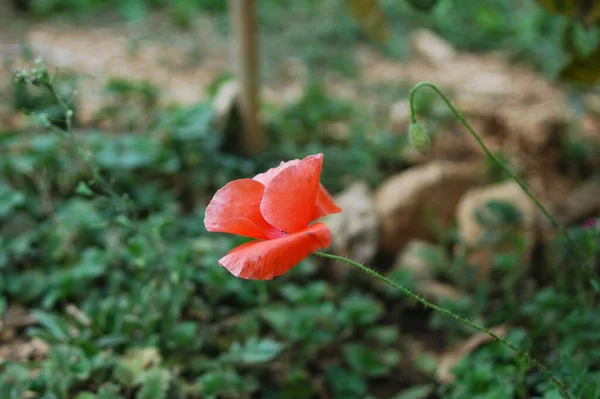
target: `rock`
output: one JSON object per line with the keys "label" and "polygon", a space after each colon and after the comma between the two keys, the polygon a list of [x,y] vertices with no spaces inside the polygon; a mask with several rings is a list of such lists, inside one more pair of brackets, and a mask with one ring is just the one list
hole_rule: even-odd
{"label": "rock", "polygon": [[[592,117],[588,115],[586,117],[585,115],[581,117],[581,124],[580,139],[584,141],[589,142],[593,145],[597,146],[600,145],[600,119]],[[599,156],[595,158],[600,158]]]}
{"label": "rock", "polygon": [[330,122],[325,122],[325,137],[329,138],[338,142],[347,142],[350,138],[350,129],[347,123],[342,121],[334,121]]}
{"label": "rock", "polygon": [[521,108],[515,107],[504,110],[503,115],[507,128],[516,134],[522,148],[532,152],[544,152],[550,145],[560,149],[564,135],[567,131],[569,122],[572,118],[572,110],[560,101],[545,101],[534,104],[530,104],[527,108]]}
{"label": "rock", "polygon": [[[449,383],[454,381],[455,377],[452,372],[452,369],[465,357],[476,350],[481,346],[493,340],[492,337],[485,333],[479,332],[465,340],[464,340],[442,354],[438,360],[438,364],[436,372],[436,379],[442,383]],[[500,325],[490,329],[492,332],[501,337],[505,337],[508,332],[508,326],[504,325]]]}
{"label": "rock", "polygon": [[419,29],[411,35],[411,44],[418,57],[421,58],[431,64],[441,66],[451,61],[455,57],[456,53],[453,47],[448,43],[438,36],[427,30],[423,29]]}
{"label": "rock", "polygon": [[50,350],[50,345],[38,338],[34,338],[28,341],[20,338],[16,338],[5,345],[4,344],[0,345],[0,362],[22,362],[39,361],[45,359]]}
{"label": "rock", "polygon": [[[457,251],[467,251],[467,260],[470,265],[477,265],[478,277],[488,274],[492,265],[494,255],[507,251],[522,251],[520,259],[526,264],[532,253],[535,242],[535,236],[538,213],[536,207],[517,184],[511,180],[502,183],[470,190],[461,199],[457,208],[457,222],[458,232],[462,240],[462,244],[457,246]],[[519,236],[522,240],[520,244],[516,243],[515,236]],[[495,211],[490,210],[490,204],[496,204]],[[487,226],[482,225],[482,219],[486,222]]]}
{"label": "rock", "polygon": [[560,222],[564,224],[568,224],[580,222],[587,218],[593,217],[600,214],[600,175],[598,175],[593,178],[583,183],[569,196],[564,205],[564,208],[557,217]]}
{"label": "rock", "polygon": [[[378,249],[379,229],[379,223],[372,196],[367,183],[359,182],[352,185],[342,193],[335,197],[335,202],[343,209],[342,213],[331,215],[324,219],[331,232],[332,238],[330,249],[334,254],[346,257],[361,263],[371,263]],[[343,277],[350,268],[347,264],[336,264],[332,270],[337,277]]]}
{"label": "rock", "polygon": [[410,106],[408,100],[403,100],[393,103],[390,109],[390,115],[391,129],[392,131],[407,134],[410,122]]}
{"label": "rock", "polygon": [[594,115],[599,116],[600,116],[600,94],[594,93],[588,93],[583,96],[583,104],[585,108],[586,111]]}
{"label": "rock", "polygon": [[384,251],[392,253],[396,252],[404,245],[413,239],[432,240],[435,236],[427,213],[431,211],[434,222],[440,224],[442,228],[446,227],[453,218],[456,205],[471,183],[475,181],[480,169],[477,164],[440,161],[435,161],[425,165],[414,167],[390,178],[382,184],[375,194],[375,207],[380,221],[381,247]]}
{"label": "rock", "polygon": [[446,265],[448,261],[446,255],[441,247],[436,245],[419,240],[413,240],[406,244],[397,256],[394,263],[393,272],[405,270],[409,272],[412,277],[416,280],[433,279],[437,271]]}
{"label": "rock", "polygon": [[463,300],[468,300],[469,297],[464,293],[451,285],[432,280],[423,280],[417,284],[415,290],[417,294],[435,303],[456,302]]}

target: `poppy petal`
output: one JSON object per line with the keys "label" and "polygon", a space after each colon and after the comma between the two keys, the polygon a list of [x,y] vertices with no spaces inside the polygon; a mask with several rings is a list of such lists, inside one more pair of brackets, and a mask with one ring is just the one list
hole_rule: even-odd
{"label": "poppy petal", "polygon": [[258,239],[266,239],[280,237],[284,233],[267,223],[259,211],[265,188],[261,183],[251,179],[240,179],[232,181],[217,191],[207,207],[204,222],[207,230],[211,232],[221,232],[240,235]]}
{"label": "poppy petal", "polygon": [[298,160],[293,160],[285,162],[282,161],[278,167],[272,168],[263,173],[257,174],[253,179],[260,182],[265,186],[276,176],[283,170],[291,166],[297,165],[302,161]]}
{"label": "poppy petal", "polygon": [[297,232],[305,228],[313,219],[317,194],[320,186],[319,182],[323,159],[323,154],[306,157],[296,165],[289,166],[281,171],[266,185],[260,206],[261,212],[266,221],[277,228],[289,233]]}
{"label": "poppy petal", "polygon": [[284,274],[311,254],[321,249],[327,248],[331,242],[331,236],[328,227],[322,223],[316,223],[303,230],[281,238],[264,241],[255,241],[243,244],[235,248],[224,257],[219,260],[219,265],[225,267],[235,276],[246,279],[269,280],[277,276]]}
{"label": "poppy petal", "polygon": [[313,220],[317,219],[330,214],[334,214],[338,213],[343,210],[337,206],[330,195],[322,184],[321,184],[317,193],[315,214],[313,216]]}

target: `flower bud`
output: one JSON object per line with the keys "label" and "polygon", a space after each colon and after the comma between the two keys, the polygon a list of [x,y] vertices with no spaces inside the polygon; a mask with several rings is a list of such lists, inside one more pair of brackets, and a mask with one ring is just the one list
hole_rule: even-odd
{"label": "flower bud", "polygon": [[50,77],[47,69],[43,66],[31,69],[31,74],[30,83],[35,86],[42,87],[50,84]]}
{"label": "flower bud", "polygon": [[14,82],[17,83],[28,83],[29,75],[28,71],[27,71],[23,69],[17,69],[14,74]]}
{"label": "flower bud", "polygon": [[419,122],[415,122],[410,125],[409,131],[409,141],[414,148],[422,155],[427,155],[431,146],[431,140],[429,134],[423,126]]}

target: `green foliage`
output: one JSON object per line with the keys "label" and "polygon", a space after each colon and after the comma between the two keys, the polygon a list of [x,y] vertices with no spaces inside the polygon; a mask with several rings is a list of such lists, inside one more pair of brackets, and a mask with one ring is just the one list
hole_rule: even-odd
{"label": "green foliage", "polygon": [[584,76],[594,76],[597,80],[594,54],[596,54],[599,30],[594,27],[586,29],[576,22],[562,15],[555,15],[542,7],[534,1],[512,0],[508,1],[496,0],[489,1],[469,0],[458,2],[450,0],[440,0],[426,13],[414,10],[403,2],[389,0],[383,2],[390,20],[399,22],[395,25],[397,35],[405,34],[413,27],[426,27],[435,31],[459,49],[480,50],[504,49],[513,54],[516,61],[525,61],[534,65],[553,77],[565,76],[569,67],[574,68],[589,58],[588,62],[574,72]]}
{"label": "green foliage", "polygon": [[[37,323],[27,330],[27,339],[38,339],[50,345],[50,352],[42,361],[1,364],[2,377],[0,391],[16,396],[26,391],[42,397],[115,398],[238,397],[264,391],[294,399],[299,386],[305,398],[315,393],[314,368],[331,377],[336,372],[360,378],[359,390],[367,390],[373,379],[389,373],[402,357],[396,347],[398,332],[383,318],[385,303],[350,286],[341,291],[330,281],[318,278],[311,261],[304,262],[274,285],[235,279],[216,261],[241,240],[204,232],[204,204],[213,191],[231,180],[251,175],[271,166],[276,160],[305,156],[306,146],[326,151],[331,159],[363,159],[348,171],[341,164],[324,171],[324,181],[336,182],[334,190],[365,172],[358,169],[369,165],[372,184],[384,175],[383,154],[392,160],[398,148],[383,143],[384,137],[365,142],[357,135],[340,139],[329,137],[328,122],[356,123],[354,106],[329,96],[315,82],[300,101],[283,110],[270,127],[276,137],[274,149],[263,160],[245,158],[223,151],[224,133],[214,129],[210,105],[200,104],[183,108],[156,109],[147,115],[143,106],[126,121],[131,133],[75,132],[77,140],[99,169],[100,176],[93,177],[87,165],[64,144],[69,142],[58,134],[34,128],[3,136],[2,143],[7,155],[0,158],[0,217],[2,221],[0,298],[6,303],[18,303],[30,308]],[[155,107],[155,90],[142,83],[112,81],[106,90],[109,102],[129,101]],[[341,363],[320,362],[323,352],[337,353]],[[123,120],[120,108],[105,116],[113,122]],[[272,365],[285,361],[295,366],[283,373]],[[358,338],[362,336],[374,343],[375,353]],[[112,193],[98,179],[109,176]],[[327,389],[343,389],[333,379]]]}
{"label": "green foliage", "polygon": [[31,0],[28,5],[29,11],[36,16],[40,17],[44,17],[57,12],[64,12],[72,14],[77,14],[111,10],[117,10],[124,18],[132,20],[138,19],[146,17],[152,8],[166,8],[177,25],[184,26],[190,23],[191,14],[200,10],[211,12],[221,12],[226,10],[228,2],[220,0],[177,0],[173,1],[161,0],[134,0],[116,1],[112,0],[108,1],[98,0]]}
{"label": "green foliage", "polygon": [[[302,158],[307,152],[323,152],[325,156],[325,164],[322,182],[333,192],[339,191],[350,182],[358,178],[362,179],[373,185],[378,184],[391,171],[402,169],[408,165],[399,156],[407,141],[406,136],[393,134],[365,123],[367,118],[364,110],[346,101],[328,95],[320,83],[313,80],[308,83],[303,96],[273,116],[273,129],[280,133],[272,140],[277,145],[280,159],[291,158]],[[336,131],[337,126],[341,131]]]}
{"label": "green foliage", "polygon": [[571,175],[575,177],[588,178],[592,176],[594,169],[594,159],[597,159],[600,154],[600,145],[592,140],[584,140],[575,135],[566,135],[563,140],[562,147],[562,157],[560,161],[562,169],[566,174]]}
{"label": "green foliage", "polygon": [[[529,62],[551,76],[592,83],[598,80],[598,51],[600,31],[597,27],[598,7],[584,1],[582,7],[571,1],[563,2],[568,6],[559,8],[551,1],[491,0],[487,1],[465,0],[458,2],[451,0],[358,0],[334,0],[326,1],[304,0],[260,0],[257,5],[266,61],[291,57],[302,59],[313,71],[336,71],[346,75],[356,75],[359,60],[346,49],[367,40],[379,40],[391,55],[402,56],[406,54],[405,38],[415,27],[431,29],[460,49],[473,50],[508,50],[517,62]],[[29,12],[38,17],[44,17],[57,13],[67,13],[71,15],[93,15],[99,12],[117,12],[125,20],[145,20],[153,10],[163,10],[175,27],[190,28],[199,13],[209,13],[218,20],[217,25],[227,31],[229,25],[224,17],[227,12],[227,0],[109,0],[29,0]],[[268,74],[274,74],[271,62],[267,62]],[[306,40],[306,32],[310,32],[311,40]],[[366,39],[363,31],[372,39]]]}
{"label": "green foliage", "polygon": [[[310,82],[303,97],[283,109],[271,110],[270,151],[259,158],[246,158],[225,151],[225,134],[214,127],[211,107],[207,104],[162,109],[157,103],[158,90],[143,82],[114,81],[106,88],[110,104],[126,103],[128,107],[113,107],[105,115],[118,133],[75,130],[76,138],[115,192],[106,189],[60,135],[33,127],[1,135],[0,169],[0,315],[14,304],[28,308],[36,324],[15,333],[24,340],[39,339],[51,347],[43,358],[10,360],[0,364],[0,398],[24,397],[96,399],[121,398],[222,398],[253,397],[309,398],[324,394],[339,398],[379,397],[381,384],[394,399],[453,398],[557,397],[556,389],[538,371],[530,368],[504,347],[492,342],[464,357],[454,370],[456,381],[448,384],[433,383],[437,359],[427,352],[413,354],[414,340],[437,351],[469,336],[461,326],[406,303],[398,295],[352,278],[342,283],[331,279],[309,259],[273,282],[241,281],[216,264],[219,258],[244,239],[206,234],[203,223],[205,204],[215,190],[231,180],[250,176],[283,160],[321,151],[327,155],[322,182],[335,193],[358,178],[374,185],[408,165],[398,157],[407,139],[389,134],[369,123],[365,110],[349,102],[330,96],[318,82]],[[549,364],[578,397],[599,397],[600,309],[585,287],[588,276],[582,268],[568,267],[576,257],[570,244],[559,238],[545,249],[541,266],[548,266],[537,287],[519,293],[518,302],[508,294],[515,289],[510,272],[499,275],[498,284],[507,288],[500,294],[482,282],[472,295],[445,305],[484,324],[511,322],[510,341]],[[521,215],[510,203],[491,202],[478,211],[478,220],[492,231],[518,225]],[[599,251],[596,231],[575,229],[572,236],[590,257]],[[423,255],[443,268],[462,263],[460,258],[450,259],[451,250]],[[514,254],[495,254],[495,268],[515,269]],[[412,287],[416,285],[409,275],[399,273],[392,278]],[[427,99],[420,106],[422,112],[433,112]],[[45,112],[43,107],[31,106],[31,113]],[[331,124],[344,127],[341,135]]]}

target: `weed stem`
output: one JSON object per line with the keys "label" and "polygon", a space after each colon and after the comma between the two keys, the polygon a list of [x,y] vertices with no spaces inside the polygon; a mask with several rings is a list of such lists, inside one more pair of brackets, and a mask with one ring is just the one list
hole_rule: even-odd
{"label": "weed stem", "polygon": [[414,293],[407,288],[395,282],[373,270],[359,263],[343,257],[322,252],[316,252],[315,254],[322,257],[344,262],[358,268],[369,275],[382,281],[388,285],[398,290],[411,299],[423,305],[428,308],[440,313],[445,316],[473,329],[489,335],[494,340],[500,342],[512,350],[519,356],[523,358],[532,366],[537,368],[547,376],[559,390],[562,396],[566,399],[572,399],[563,383],[545,366],[526,352],[521,351],[517,346],[485,327],[458,315],[447,309],[438,306]]}
{"label": "weed stem", "polygon": [[592,288],[598,292],[600,289],[600,279],[596,274],[591,261],[575,242],[562,224],[544,207],[522,180],[507,167],[506,164],[490,151],[481,138],[456,108],[452,104],[446,95],[444,95],[438,87],[429,82],[421,82],[414,86],[410,93],[410,108],[411,122],[416,124],[416,116],[414,104],[414,98],[417,92],[424,87],[428,87],[435,91],[444,101],[454,115],[467,129],[483,150],[488,157],[497,164],[520,186],[523,191],[537,207],[565,237],[578,254],[586,266],[592,284]]}

